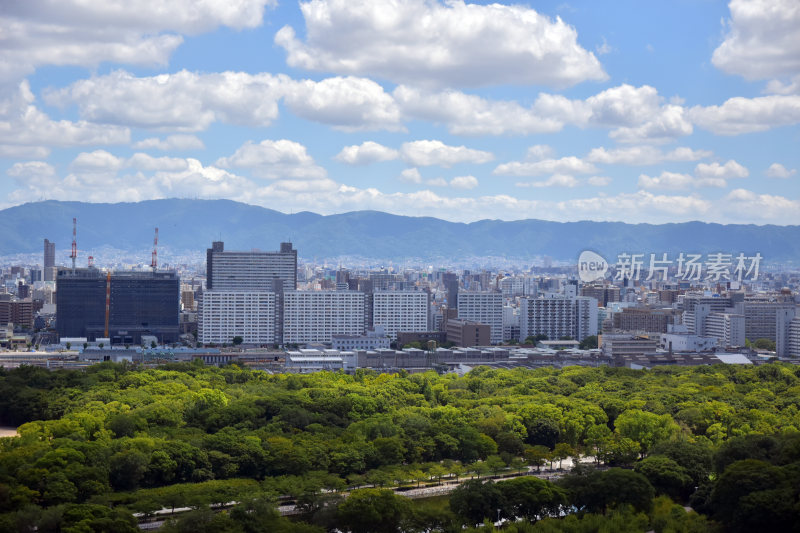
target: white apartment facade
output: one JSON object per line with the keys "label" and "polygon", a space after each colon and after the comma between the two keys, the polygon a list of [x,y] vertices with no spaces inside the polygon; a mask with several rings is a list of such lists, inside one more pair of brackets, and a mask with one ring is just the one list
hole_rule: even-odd
{"label": "white apartment facade", "polygon": [[288,291],[283,294],[283,344],[330,343],[333,335],[362,335],[365,331],[365,293],[357,291]]}
{"label": "white apartment facade", "polygon": [[544,333],[551,341],[567,336],[579,341],[589,336],[597,335],[598,329],[598,314],[597,299],[589,297],[570,297],[554,295],[548,297],[532,298],[520,298],[520,343],[528,337]]}
{"label": "white apartment facade", "polygon": [[228,291],[205,291],[201,297],[198,315],[198,341],[205,344],[220,344],[231,343],[234,337],[241,336],[245,344],[275,344],[276,295],[270,292]]}
{"label": "white apartment facade", "polygon": [[718,339],[720,346],[727,347],[740,347],[745,345],[745,318],[743,315],[731,313],[710,313],[705,320],[705,335]]}
{"label": "white apartment facade", "polygon": [[422,291],[375,291],[372,296],[372,322],[374,327],[383,327],[385,333],[390,339],[395,340],[398,332],[420,332],[429,330],[429,294]]}
{"label": "white apartment facade", "polygon": [[462,320],[472,321],[482,323],[490,326],[490,342],[493,344],[500,344],[503,340],[503,312],[504,298],[501,292],[468,292],[459,292],[458,299],[458,318]]}

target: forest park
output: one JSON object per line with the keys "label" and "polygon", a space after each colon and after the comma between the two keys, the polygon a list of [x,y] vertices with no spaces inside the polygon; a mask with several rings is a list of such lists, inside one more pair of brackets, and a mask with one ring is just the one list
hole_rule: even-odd
{"label": "forest park", "polygon": [[[361,370],[355,373],[269,374],[232,365],[218,368],[176,363],[153,368],[105,363],[78,372],[30,367],[0,371],[0,425],[18,428],[18,437],[0,438],[0,531],[79,532],[138,531],[137,523],[164,509],[193,508],[164,523],[162,532],[243,532],[404,531],[609,532],[800,531],[800,368],[793,365],[666,367],[646,371],[610,367],[500,370],[479,367],[467,374],[383,374]],[[410,489],[462,482],[446,496],[415,501],[401,495]],[[300,513],[287,518],[276,511],[279,505],[295,506]],[[585,463],[572,470],[558,468],[578,457]]]}

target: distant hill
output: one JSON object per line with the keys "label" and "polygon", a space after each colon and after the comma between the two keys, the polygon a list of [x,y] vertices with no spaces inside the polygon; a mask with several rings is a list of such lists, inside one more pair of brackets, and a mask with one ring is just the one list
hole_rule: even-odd
{"label": "distant hill", "polygon": [[68,250],[71,240],[71,218],[78,218],[78,243],[81,250],[109,247],[132,251],[152,247],[153,227],[160,227],[160,245],[174,251],[203,252],[213,240],[223,240],[227,250],[276,249],[281,241],[292,240],[302,258],[329,258],[349,255],[378,259],[418,258],[427,261],[465,257],[497,256],[523,260],[545,256],[561,260],[575,259],[584,248],[597,251],[613,262],[617,253],[696,252],[761,253],[765,261],[800,262],[800,226],[725,225],[696,222],[657,225],[586,221],[561,223],[531,219],[515,221],[483,220],[471,223],[454,223],[430,217],[399,216],[375,211],[362,211],[326,216],[305,212],[290,214],[227,200],[168,199],[128,203],[108,204],[49,201],[31,203],[0,210],[0,255],[41,252],[44,237],[56,242],[59,251]]}

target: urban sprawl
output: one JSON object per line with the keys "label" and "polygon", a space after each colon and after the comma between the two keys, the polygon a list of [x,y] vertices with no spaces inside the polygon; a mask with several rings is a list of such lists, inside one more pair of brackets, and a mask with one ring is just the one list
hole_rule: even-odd
{"label": "urban sprawl", "polygon": [[708,254],[624,253],[608,264],[598,253],[585,252],[573,267],[543,267],[495,271],[449,270],[433,268],[392,268],[348,270],[298,262],[298,250],[290,243],[281,243],[277,251],[232,251],[216,241],[207,249],[205,266],[187,274],[157,267],[155,250],[151,270],[109,270],[75,265],[75,251],[71,266],[55,266],[55,244],[45,239],[42,265],[18,265],[3,269],[0,291],[0,365],[10,368],[25,364],[57,368],[78,368],[106,360],[156,364],[172,361],[198,361],[214,365],[234,363],[273,372],[354,371],[360,368],[415,371],[466,372],[478,364],[506,368],[578,365],[606,365],[647,368],[657,365],[758,364],[775,359],[800,359],[800,276],[796,273],[763,271],[761,254]]}

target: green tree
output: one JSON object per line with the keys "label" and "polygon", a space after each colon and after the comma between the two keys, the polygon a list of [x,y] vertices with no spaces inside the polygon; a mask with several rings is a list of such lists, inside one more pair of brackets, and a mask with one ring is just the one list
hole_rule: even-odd
{"label": "green tree", "polygon": [[640,444],[640,452],[643,457],[647,455],[658,442],[669,440],[673,436],[679,433],[679,427],[669,415],[657,415],[653,413],[636,409],[631,409],[620,414],[615,421],[615,429],[621,436],[626,437]]}
{"label": "green tree", "polygon": [[537,471],[541,471],[541,466],[545,465],[549,459],[551,452],[546,446],[538,445],[527,448],[524,453],[524,456],[529,465],[537,467]]}
{"label": "green tree", "polygon": [[583,350],[594,349],[598,348],[598,337],[593,335],[585,337],[580,343],[579,348]]}
{"label": "green tree", "polygon": [[757,349],[772,351],[776,351],[776,342],[771,340],[767,338],[760,338],[753,342],[753,346]]}
{"label": "green tree", "polygon": [[658,494],[664,494],[677,501],[686,501],[693,487],[692,479],[684,468],[673,460],[665,456],[651,455],[635,465],[634,470],[646,477]]}
{"label": "green tree", "polygon": [[391,533],[403,531],[404,524],[411,514],[410,502],[405,498],[394,494],[390,489],[359,489],[352,492],[339,506],[337,516],[339,527],[354,533]]}
{"label": "green tree", "polygon": [[561,442],[556,444],[553,453],[553,458],[559,461],[559,470],[563,469],[562,468],[562,463],[564,459],[571,457],[576,454],[575,450],[567,443]]}
{"label": "green tree", "polygon": [[485,519],[495,519],[503,504],[502,494],[493,481],[488,481],[484,483],[481,479],[467,481],[458,486],[451,494],[449,500],[451,510],[470,526],[481,522]]}
{"label": "green tree", "polygon": [[234,336],[232,339],[232,343],[234,346],[238,346],[242,344],[244,339],[243,338],[242,336]]}
{"label": "green tree", "polygon": [[550,516],[557,516],[569,504],[566,491],[548,481],[528,476],[513,479],[496,483],[502,497],[504,513],[508,518],[523,518],[535,522],[539,517]]}

